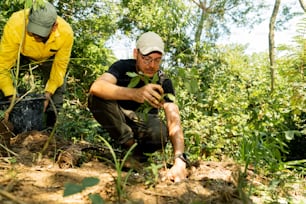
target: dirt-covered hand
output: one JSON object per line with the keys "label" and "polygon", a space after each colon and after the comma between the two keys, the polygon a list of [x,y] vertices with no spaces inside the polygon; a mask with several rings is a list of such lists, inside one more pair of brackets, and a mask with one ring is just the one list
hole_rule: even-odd
{"label": "dirt-covered hand", "polygon": [[140,88],[136,89],[134,101],[135,100],[136,102],[143,103],[146,101],[152,106],[156,108],[160,108],[162,105],[161,101],[163,93],[164,93],[163,89],[160,85],[156,84],[148,84]]}
{"label": "dirt-covered hand", "polygon": [[167,173],[166,179],[176,182],[180,182],[186,179],[187,176],[186,163],[178,158],[175,161],[174,165],[171,167]]}

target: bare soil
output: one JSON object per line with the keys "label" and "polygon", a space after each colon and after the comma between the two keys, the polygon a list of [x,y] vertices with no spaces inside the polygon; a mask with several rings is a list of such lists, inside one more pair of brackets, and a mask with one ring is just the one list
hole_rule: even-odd
{"label": "bare soil", "polygon": [[[233,162],[228,160],[223,162],[200,161],[195,165],[188,169],[189,173],[188,179],[179,183],[174,183],[170,181],[161,181],[162,176],[166,174],[167,169],[163,168],[159,170],[159,179],[149,185],[144,165],[143,170],[134,171],[128,177],[126,185],[124,189],[125,195],[119,202],[115,186],[115,180],[117,177],[117,172],[113,165],[94,158],[93,157],[77,165],[79,159],[78,155],[82,145],[75,144],[73,145],[66,141],[56,138],[56,143],[52,140],[42,157],[39,153],[43,148],[50,134],[34,131],[28,133],[20,134],[11,140],[11,149],[15,154],[11,153],[11,157],[0,157],[0,203],[5,204],[25,203],[30,204],[64,204],[71,203],[76,204],[80,203],[84,204],[91,203],[88,195],[93,194],[98,194],[107,203],[163,204],[214,203],[231,203],[235,204],[246,203],[263,203],[259,198],[255,197],[249,198],[241,194],[238,189],[239,166]],[[65,197],[63,195],[65,184],[70,183],[76,184],[81,183],[83,178],[94,177],[100,180],[97,185],[90,187],[79,193]],[[75,160],[67,159],[69,155],[57,150],[66,150],[72,147],[73,151],[70,151],[71,155],[76,155]],[[257,178],[256,182],[263,186],[264,179]],[[296,199],[302,202],[303,198],[301,194],[297,194]],[[128,171],[124,171],[122,176],[127,176]],[[249,173],[254,179],[254,175],[250,169]],[[241,195],[245,199],[241,199]]]}

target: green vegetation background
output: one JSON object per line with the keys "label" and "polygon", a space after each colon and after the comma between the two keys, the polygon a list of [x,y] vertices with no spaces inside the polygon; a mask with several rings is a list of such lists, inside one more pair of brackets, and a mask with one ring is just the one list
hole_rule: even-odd
{"label": "green vegetation background", "polygon": [[[290,188],[289,184],[305,177],[306,97],[305,69],[306,55],[306,18],[302,19],[296,28],[295,46],[284,45],[277,47],[275,86],[272,92],[270,87],[271,77],[268,53],[245,54],[246,47],[242,45],[217,45],[216,41],[219,37],[228,33],[230,24],[240,25],[249,28],[262,20],[259,13],[272,12],[271,7],[259,2],[255,5],[250,1],[243,1],[243,7],[240,1],[221,0],[203,15],[196,4],[184,1],[141,0],[103,1],[63,1],[54,1],[60,15],[71,24],[75,33],[75,41],[68,72],[68,84],[64,107],[61,113],[56,133],[70,140],[85,140],[95,143],[103,143],[99,136],[105,134],[93,118],[87,108],[87,98],[90,84],[114,62],[116,58],[111,47],[117,45],[119,36],[124,35],[133,42],[141,32],[151,30],[160,34],[165,41],[167,54],[163,63],[163,68],[173,79],[176,92],[176,99],[181,111],[181,117],[185,135],[186,149],[191,160],[213,160],[220,161],[225,157],[231,158],[245,166],[244,174],[251,165],[259,175],[268,176],[269,182],[264,190],[269,191],[272,198],[286,195],[286,188]],[[11,13],[25,7],[22,1],[9,1],[5,0],[0,2],[0,35],[5,23]],[[290,13],[290,5],[284,5],[279,20],[278,29],[284,28],[286,21],[296,14]],[[256,192],[250,188],[249,194]],[[26,1],[29,5],[32,1]],[[242,187],[248,187],[247,183]]]}

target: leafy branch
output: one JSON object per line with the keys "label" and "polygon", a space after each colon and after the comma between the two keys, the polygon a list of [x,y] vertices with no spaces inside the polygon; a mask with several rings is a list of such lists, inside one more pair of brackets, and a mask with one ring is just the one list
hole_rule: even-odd
{"label": "leafy branch", "polygon": [[[155,73],[152,78],[149,77],[145,75],[141,72],[137,73],[133,72],[127,72],[127,75],[132,78],[129,84],[128,85],[129,88],[133,88],[136,87],[138,83],[142,80],[146,85],[151,83],[152,84],[157,84],[159,80],[159,78],[158,73]],[[142,113],[145,115],[147,115],[153,107],[146,101],[144,103],[140,105],[140,107],[135,112]],[[160,100],[161,101],[163,101],[165,97],[168,97],[170,100],[175,101],[175,97],[173,94],[167,93],[168,94],[163,94]]]}

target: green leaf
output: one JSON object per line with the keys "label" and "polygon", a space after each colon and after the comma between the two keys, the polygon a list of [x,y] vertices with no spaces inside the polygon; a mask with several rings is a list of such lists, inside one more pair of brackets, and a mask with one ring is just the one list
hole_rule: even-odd
{"label": "green leaf", "polygon": [[290,141],[291,140],[294,138],[294,131],[285,131],[285,138]]}
{"label": "green leaf", "polygon": [[83,190],[84,190],[84,187],[81,185],[69,183],[68,183],[64,185],[65,187],[64,191],[64,195],[63,195],[64,197],[69,196],[74,194],[79,193]]}
{"label": "green leaf", "polygon": [[[32,6],[32,1],[27,0],[26,2],[25,0],[25,8],[31,8]],[[35,5],[34,6],[35,8]]]}
{"label": "green leaf", "polygon": [[146,107],[143,111],[144,114],[148,114],[152,108],[151,105],[150,107]]}
{"label": "green leaf", "polygon": [[133,88],[134,87],[139,83],[140,79],[140,77],[136,77],[132,78],[132,79],[128,85],[129,88]]}
{"label": "green leaf", "polygon": [[140,76],[136,73],[134,72],[127,72],[126,74],[130,77],[132,78]]}
{"label": "green leaf", "polygon": [[87,177],[89,178],[85,178],[82,180],[82,184],[84,188],[93,186],[98,184],[100,180],[97,178],[91,177]]}
{"label": "green leaf", "polygon": [[149,84],[149,77],[145,76],[143,76],[143,80],[145,84]]}
{"label": "green leaf", "polygon": [[92,204],[104,204],[104,201],[99,194],[95,193],[97,194],[90,194],[89,197],[92,202]]}
{"label": "green leaf", "polygon": [[156,84],[159,78],[157,73],[155,73],[151,81],[151,83]]}
{"label": "green leaf", "polygon": [[166,95],[171,101],[175,102],[176,100],[175,96],[172,94],[166,94]]}
{"label": "green leaf", "polygon": [[191,89],[192,93],[197,93],[198,91],[198,84],[197,80],[192,80],[191,83]]}

